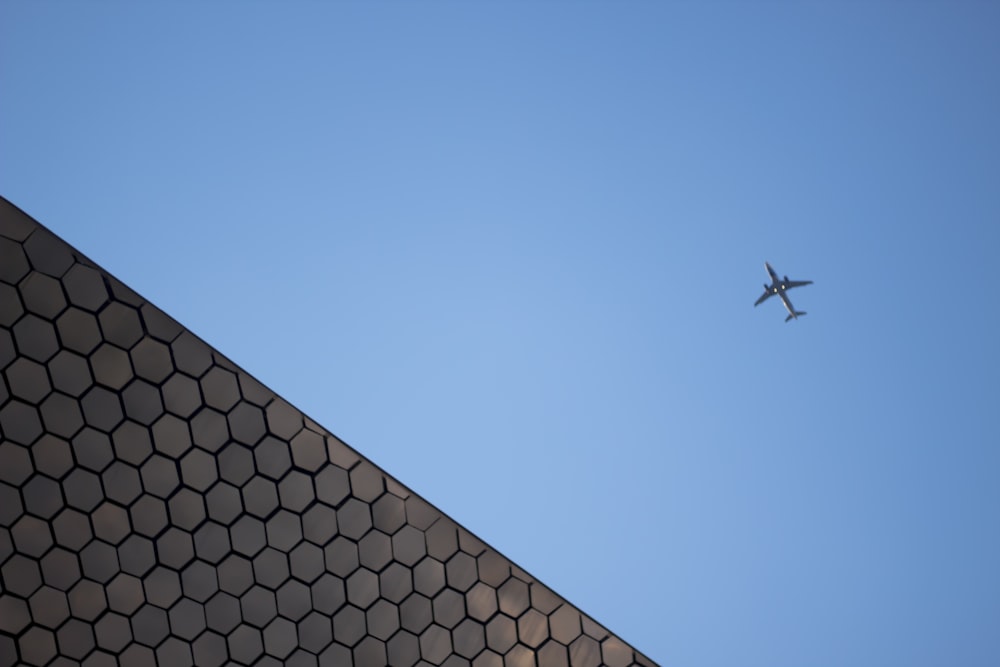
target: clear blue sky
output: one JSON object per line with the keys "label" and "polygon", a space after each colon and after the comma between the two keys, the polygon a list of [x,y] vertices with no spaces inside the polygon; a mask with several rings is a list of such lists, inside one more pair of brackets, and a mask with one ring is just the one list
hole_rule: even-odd
{"label": "clear blue sky", "polygon": [[[0,5],[0,192],[370,458],[653,659],[678,666],[996,666],[1000,660],[1000,5],[992,2],[703,2],[44,3],[7,1]],[[751,306],[763,289],[765,259],[784,275],[816,282],[791,294],[806,318],[786,324],[780,303]]]}

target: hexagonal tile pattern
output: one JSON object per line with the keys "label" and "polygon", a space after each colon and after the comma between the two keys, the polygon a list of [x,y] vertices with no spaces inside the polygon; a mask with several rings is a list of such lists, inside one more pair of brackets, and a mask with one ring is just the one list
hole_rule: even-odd
{"label": "hexagonal tile pattern", "polygon": [[0,663],[35,665],[296,665],[532,667],[650,666],[654,663],[552,592],[272,392],[7,201],[0,198]]}

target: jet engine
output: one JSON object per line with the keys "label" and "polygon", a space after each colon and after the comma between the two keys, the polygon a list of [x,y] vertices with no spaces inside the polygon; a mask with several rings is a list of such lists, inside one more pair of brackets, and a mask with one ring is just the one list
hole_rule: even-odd
{"label": "jet engine", "polygon": [[790,282],[788,276],[787,278],[787,274],[785,277],[784,275],[784,282],[786,283]]}

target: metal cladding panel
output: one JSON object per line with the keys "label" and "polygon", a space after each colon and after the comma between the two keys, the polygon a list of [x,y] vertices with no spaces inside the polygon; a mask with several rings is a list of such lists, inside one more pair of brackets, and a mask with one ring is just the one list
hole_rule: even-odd
{"label": "metal cladding panel", "polygon": [[7,201],[0,201],[0,665],[298,665],[531,667],[654,665],[647,659],[335,437]]}

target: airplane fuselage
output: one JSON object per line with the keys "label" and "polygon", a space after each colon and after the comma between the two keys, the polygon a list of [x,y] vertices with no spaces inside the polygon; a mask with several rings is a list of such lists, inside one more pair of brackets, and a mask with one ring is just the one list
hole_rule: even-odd
{"label": "airplane fuselage", "polygon": [[779,296],[784,306],[792,318],[797,319],[798,316],[787,294],[787,282],[780,279],[768,262],[765,262],[766,269],[772,280],[771,286],[765,285],[765,288],[770,290],[774,294]]}

